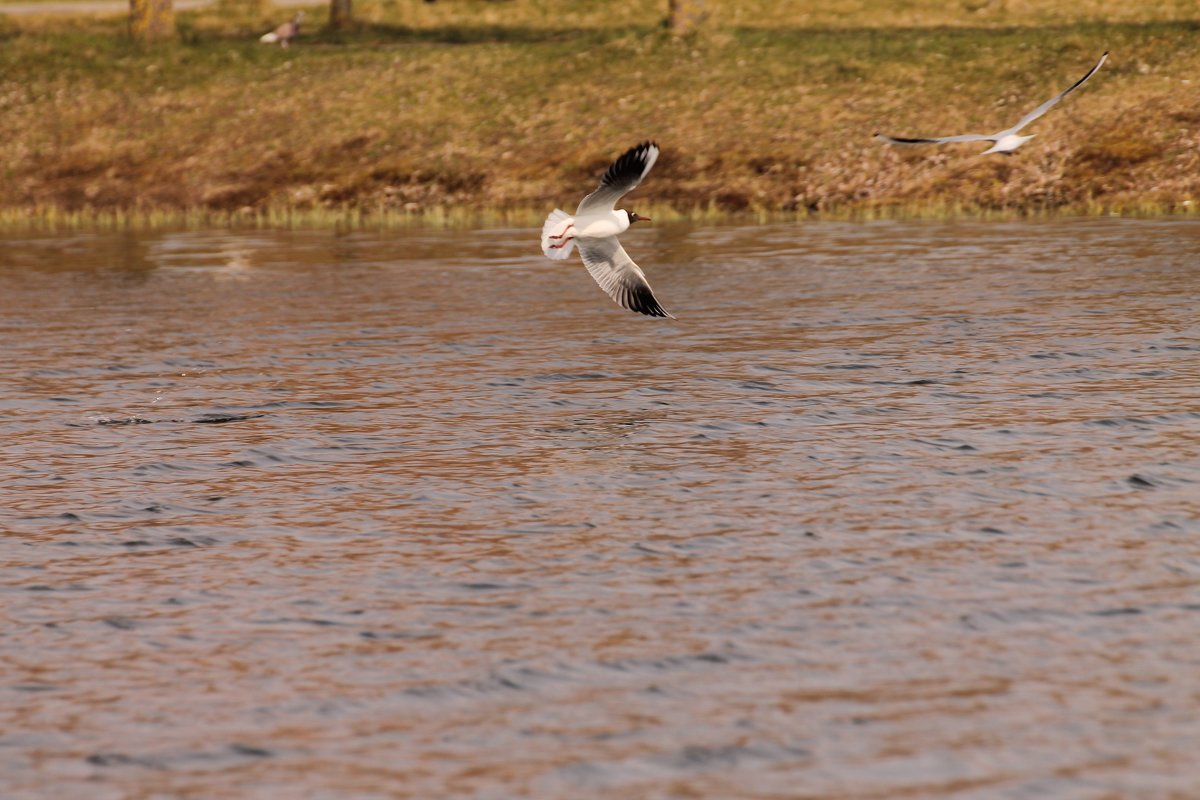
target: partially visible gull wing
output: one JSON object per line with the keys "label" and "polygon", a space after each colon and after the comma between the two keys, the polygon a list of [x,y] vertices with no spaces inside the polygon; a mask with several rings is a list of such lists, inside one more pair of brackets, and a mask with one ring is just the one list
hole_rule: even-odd
{"label": "partially visible gull wing", "polygon": [[634,262],[614,236],[600,239],[588,238],[579,238],[575,240],[584,264],[597,283],[619,305],[629,310],[656,317],[675,318],[666,311],[656,299],[644,273]]}
{"label": "partially visible gull wing", "polygon": [[643,180],[653,167],[659,154],[659,147],[654,142],[643,142],[622,155],[606,170],[597,189],[583,199],[577,209],[576,216],[603,211],[611,211],[620,197],[632,190]]}
{"label": "partially visible gull wing", "polygon": [[929,138],[914,138],[894,137],[876,133],[875,138],[894,144],[952,143],[957,142],[995,141],[996,137],[976,134],[966,134],[947,137]]}
{"label": "partially visible gull wing", "polygon": [[1103,64],[1109,54],[1106,50],[1097,63],[1092,67],[1090,71],[1070,87],[1051,99],[1045,102],[1027,114],[1013,127],[1007,130],[1006,133],[1015,133],[1043,115],[1052,107],[1088,80]]}

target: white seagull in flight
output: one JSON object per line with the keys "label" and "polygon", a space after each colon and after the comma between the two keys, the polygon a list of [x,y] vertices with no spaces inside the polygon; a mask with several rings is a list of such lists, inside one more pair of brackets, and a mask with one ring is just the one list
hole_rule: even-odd
{"label": "white seagull in flight", "polygon": [[605,172],[597,189],[581,200],[574,217],[557,208],[550,214],[543,225],[541,243],[544,254],[554,260],[566,260],[576,245],[588,271],[604,291],[622,307],[648,316],[673,318],[656,299],[644,273],[625,251],[616,237],[637,221],[650,219],[634,212],[614,208],[621,197],[637,187],[653,167],[659,154],[659,147],[654,142],[643,142],[620,156]]}
{"label": "white seagull in flight", "polygon": [[1010,155],[1023,144],[1033,138],[1034,135],[1023,136],[1018,134],[1020,130],[1039,118],[1070,93],[1077,89],[1097,72],[1108,56],[1107,50],[1088,73],[1067,89],[1039,106],[1021,118],[1019,122],[1012,127],[990,135],[968,134],[935,138],[910,138],[894,137],[876,133],[875,138],[894,144],[913,144],[988,141],[993,142],[992,147],[982,153],[983,155],[995,153]]}

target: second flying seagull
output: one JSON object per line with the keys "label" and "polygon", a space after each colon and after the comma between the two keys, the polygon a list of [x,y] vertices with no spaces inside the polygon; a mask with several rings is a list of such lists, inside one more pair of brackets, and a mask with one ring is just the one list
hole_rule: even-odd
{"label": "second flying seagull", "polygon": [[597,189],[582,200],[573,217],[558,208],[550,214],[543,225],[541,243],[544,254],[554,260],[566,260],[574,247],[578,247],[584,265],[603,290],[622,307],[648,316],[673,318],[656,299],[644,273],[625,251],[616,237],[636,221],[649,219],[634,212],[615,208],[615,203],[623,196],[637,187],[654,165],[659,154],[659,147],[654,142],[644,142],[623,154],[606,170]]}
{"label": "second flying seagull", "polygon": [[1108,55],[1107,50],[1088,73],[1071,86],[1024,116],[1012,127],[990,135],[970,134],[933,138],[913,138],[893,137],[877,133],[875,137],[884,141],[895,144],[947,143],[960,142],[987,141],[993,142],[993,146],[981,154],[1002,153],[1009,156],[1023,144],[1034,137],[1034,135],[1022,136],[1019,131],[1043,115],[1052,107],[1073,91],[1083,85],[1104,63]]}

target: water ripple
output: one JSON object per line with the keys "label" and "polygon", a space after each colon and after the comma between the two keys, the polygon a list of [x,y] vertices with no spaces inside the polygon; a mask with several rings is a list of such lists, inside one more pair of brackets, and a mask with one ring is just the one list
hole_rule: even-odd
{"label": "water ripple", "polygon": [[0,772],[5,797],[227,796],[430,797],[952,797],[1187,796],[1194,790],[1200,569],[1199,224],[1107,219],[1005,224],[819,224],[702,228],[661,224],[628,238],[679,322],[636,319],[611,305],[582,269],[543,263],[527,230],[459,232],[202,232],[13,237],[0,256],[0,338],[7,392],[0,400],[0,445],[10,496],[0,511],[4,637],[0,644]]}

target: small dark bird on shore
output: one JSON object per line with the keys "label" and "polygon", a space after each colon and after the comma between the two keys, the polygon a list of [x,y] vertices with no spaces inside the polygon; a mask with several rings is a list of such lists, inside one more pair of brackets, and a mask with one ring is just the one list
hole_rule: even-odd
{"label": "small dark bird on shore", "polygon": [[285,48],[289,46],[289,42],[299,34],[301,22],[304,16],[304,11],[299,11],[291,20],[280,25],[273,31],[263,35],[260,39],[261,42],[268,43],[274,43],[278,42],[281,47]]}

